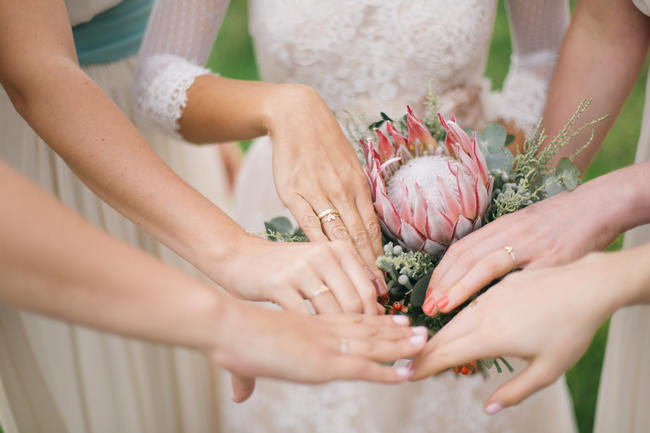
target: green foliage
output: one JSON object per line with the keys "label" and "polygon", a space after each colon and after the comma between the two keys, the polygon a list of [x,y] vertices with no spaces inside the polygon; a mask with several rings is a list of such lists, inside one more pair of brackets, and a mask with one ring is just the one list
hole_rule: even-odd
{"label": "green foliage", "polygon": [[309,240],[301,228],[295,228],[289,219],[285,217],[276,217],[269,221],[264,223],[267,239],[278,242],[308,242]]}

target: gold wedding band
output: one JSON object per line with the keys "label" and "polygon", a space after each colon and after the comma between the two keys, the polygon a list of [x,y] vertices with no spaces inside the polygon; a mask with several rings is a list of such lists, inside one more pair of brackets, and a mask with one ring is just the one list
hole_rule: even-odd
{"label": "gold wedding band", "polygon": [[313,298],[321,294],[330,292],[332,290],[324,284],[321,284],[321,287],[313,293],[312,292],[311,298]]}
{"label": "gold wedding band", "polygon": [[323,223],[327,223],[333,221],[339,217],[339,214],[337,210],[332,208],[328,208],[318,214],[318,217],[322,224]]}
{"label": "gold wedding band", "polygon": [[517,267],[517,263],[515,255],[511,246],[505,246],[504,249],[510,256],[513,262],[513,264],[515,268]]}
{"label": "gold wedding band", "polygon": [[345,354],[343,355],[349,354],[349,341],[347,337],[342,337],[340,340],[340,347],[339,347],[341,354]]}

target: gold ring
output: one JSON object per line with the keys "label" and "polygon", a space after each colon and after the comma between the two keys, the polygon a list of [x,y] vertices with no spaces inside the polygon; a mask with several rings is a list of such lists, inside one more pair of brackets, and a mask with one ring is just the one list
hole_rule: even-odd
{"label": "gold ring", "polygon": [[349,354],[349,341],[347,337],[341,337],[340,340],[340,350],[341,354]]}
{"label": "gold ring", "polygon": [[318,217],[321,222],[321,223],[325,223],[333,221],[339,217],[339,214],[337,210],[332,208],[328,208],[318,214]]}
{"label": "gold ring", "polygon": [[313,293],[312,292],[311,298],[313,298],[321,294],[330,292],[331,290],[329,287],[324,284],[321,284],[321,287]]}
{"label": "gold ring", "polygon": [[513,262],[513,264],[515,268],[517,267],[517,263],[515,255],[511,246],[505,246],[504,249],[510,256]]}

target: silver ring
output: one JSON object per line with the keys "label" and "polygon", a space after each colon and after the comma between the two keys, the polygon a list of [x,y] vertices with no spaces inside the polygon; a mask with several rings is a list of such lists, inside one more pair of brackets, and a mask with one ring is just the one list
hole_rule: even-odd
{"label": "silver ring", "polygon": [[341,338],[340,339],[340,350],[341,354],[349,354],[349,341],[347,337],[343,337]]}
{"label": "silver ring", "polygon": [[322,224],[323,223],[327,223],[333,221],[339,217],[339,214],[337,210],[332,208],[328,208],[318,214],[318,217]]}
{"label": "silver ring", "polygon": [[312,292],[311,298],[313,298],[321,294],[330,292],[332,290],[324,284],[322,284],[320,288],[313,293]]}
{"label": "silver ring", "polygon": [[513,262],[514,267],[517,267],[517,261],[515,255],[511,246],[505,246],[504,249],[510,256]]}

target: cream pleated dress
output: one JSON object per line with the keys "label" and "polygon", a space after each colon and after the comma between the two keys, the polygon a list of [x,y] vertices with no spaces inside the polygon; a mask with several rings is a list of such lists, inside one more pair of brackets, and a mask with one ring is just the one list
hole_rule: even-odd
{"label": "cream pleated dress", "polygon": [[[623,309],[615,313],[611,319],[607,345],[600,385],[594,432],[601,433],[619,432],[624,433],[650,433],[650,306],[640,305]],[[650,160],[650,86],[650,74],[646,89],[646,95],[641,132],[637,147],[636,162],[644,162]],[[650,225],[644,225],[625,233],[624,248],[630,248],[650,242]],[[646,15],[650,16],[650,0],[634,0],[634,4]]]}
{"label": "cream pleated dress", "polygon": [[[81,327],[0,306],[0,422],[6,433],[176,433],[180,432],[205,433],[218,431],[215,383],[216,375],[201,355],[185,350],[140,342],[98,332]],[[67,166],[32,130],[16,112],[5,92],[0,88],[0,154],[2,158],[83,216],[115,237],[141,248],[169,263],[183,268],[198,275],[198,271],[149,237],[94,195],[71,171]],[[222,162],[215,146],[195,147],[166,134],[145,133],[145,138],[167,163],[193,186],[219,206],[226,204],[227,183]],[[111,30],[137,50],[153,2],[149,0],[66,0],[72,26],[86,22],[86,35],[98,21],[110,52]],[[135,65],[135,51],[131,50],[125,58],[83,66],[86,73],[95,80],[129,118],[133,118],[131,88]],[[133,19],[140,22],[139,27],[127,29],[116,28]],[[88,58],[105,56],[102,46]],[[125,21],[119,19],[122,12],[127,15]]]}

